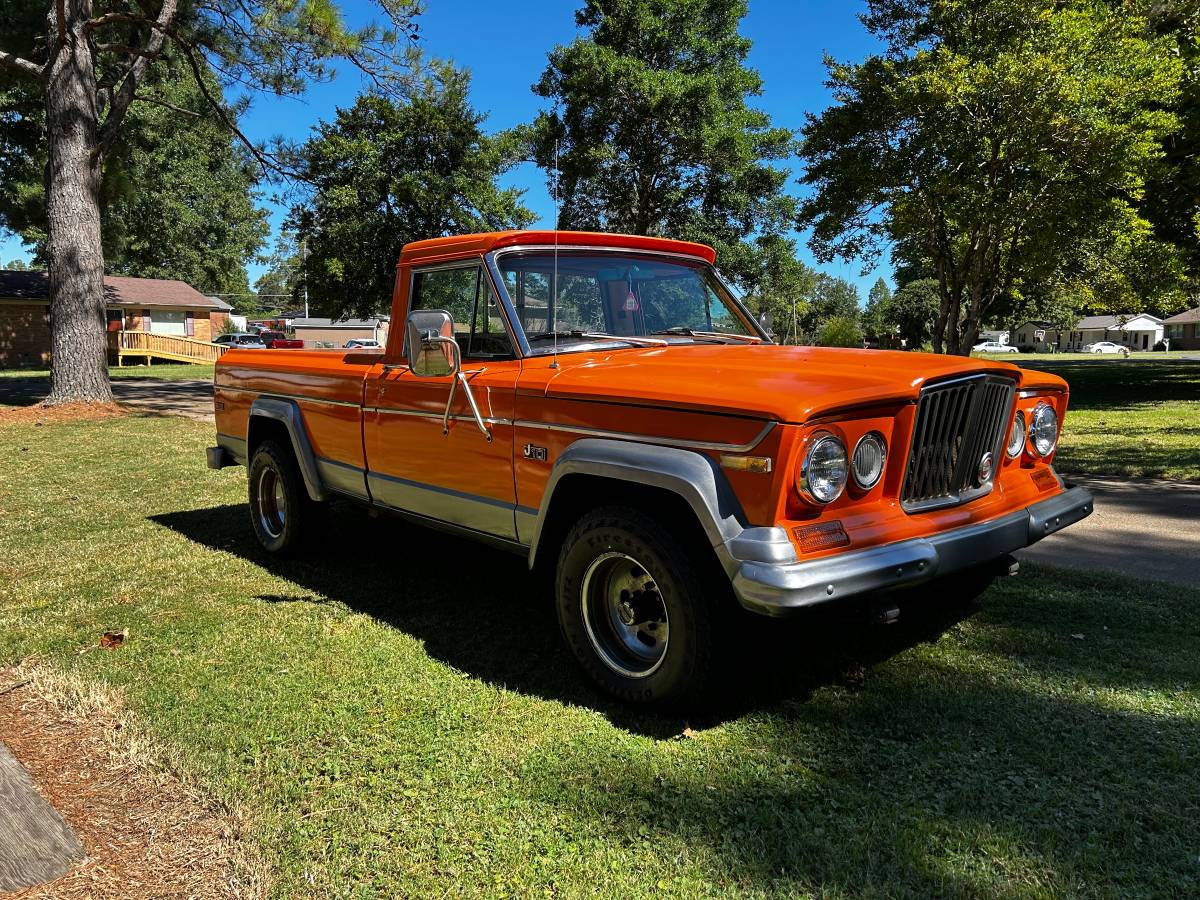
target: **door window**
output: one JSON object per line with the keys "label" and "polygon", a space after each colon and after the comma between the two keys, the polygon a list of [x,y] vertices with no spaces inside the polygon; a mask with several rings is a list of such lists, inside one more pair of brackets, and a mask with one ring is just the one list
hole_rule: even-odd
{"label": "door window", "polygon": [[442,269],[415,272],[410,309],[443,309],[450,313],[454,323],[455,336],[464,358],[502,359],[513,357],[513,348],[505,327],[498,301],[489,280],[478,266]]}

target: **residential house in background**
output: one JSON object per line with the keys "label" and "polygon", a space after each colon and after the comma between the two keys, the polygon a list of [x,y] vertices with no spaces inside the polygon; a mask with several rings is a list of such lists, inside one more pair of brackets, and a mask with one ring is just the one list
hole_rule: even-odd
{"label": "residential house in background", "polygon": [[1200,350],[1200,306],[1199,306],[1163,320],[1170,349],[1175,350]]}
{"label": "residential house in background", "polygon": [[304,341],[305,348],[316,348],[327,347],[340,348],[345,346],[346,341],[353,339],[369,339],[378,341],[381,345],[387,343],[388,321],[385,316],[366,319],[295,318],[291,325],[296,338]]}
{"label": "residential house in background", "polygon": [[978,335],[977,342],[994,342],[1003,345],[1008,345],[1010,342],[1010,332],[1006,330],[981,330]]}
{"label": "residential house in background", "polygon": [[[205,296],[182,281],[114,276],[104,276],[106,313],[109,331],[138,331],[192,338],[207,343],[220,332],[230,312],[230,306],[223,301]],[[0,367],[45,366],[50,360],[49,281],[46,272],[0,270]]]}
{"label": "residential house in background", "polygon": [[1164,321],[1154,316],[1141,313],[1083,317],[1070,329],[1061,329],[1051,323],[1042,321],[1030,321],[1023,323],[1013,330],[1013,344],[1023,351],[1033,352],[1080,351],[1089,344],[1102,341],[1108,341],[1130,347],[1135,350],[1150,350],[1164,337]]}

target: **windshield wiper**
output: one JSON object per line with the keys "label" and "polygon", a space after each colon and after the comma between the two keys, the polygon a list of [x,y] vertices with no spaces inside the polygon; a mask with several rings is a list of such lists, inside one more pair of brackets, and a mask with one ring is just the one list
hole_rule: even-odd
{"label": "windshield wiper", "polygon": [[581,330],[570,330],[554,332],[543,332],[527,337],[528,341],[548,340],[556,337],[562,339],[575,339],[606,340],[645,346],[665,346],[669,343],[665,340],[647,337],[614,335],[600,332],[585,332]]}
{"label": "windshield wiper", "polygon": [[763,342],[762,338],[756,336],[698,330],[681,326],[677,326],[668,329],[658,330],[650,333],[655,334],[678,335],[715,340],[722,343],[741,343],[758,344]]}

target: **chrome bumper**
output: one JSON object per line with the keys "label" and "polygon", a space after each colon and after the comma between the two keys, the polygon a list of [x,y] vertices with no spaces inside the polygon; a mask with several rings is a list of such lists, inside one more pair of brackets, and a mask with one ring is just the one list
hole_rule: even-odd
{"label": "chrome bumper", "polygon": [[1073,487],[1058,495],[989,521],[933,535],[802,562],[784,564],[751,560],[739,562],[731,580],[740,603],[751,611],[772,616],[785,615],[793,611],[862,594],[909,586],[988,562],[1029,545],[1088,516],[1094,507],[1091,494],[1082,487]]}

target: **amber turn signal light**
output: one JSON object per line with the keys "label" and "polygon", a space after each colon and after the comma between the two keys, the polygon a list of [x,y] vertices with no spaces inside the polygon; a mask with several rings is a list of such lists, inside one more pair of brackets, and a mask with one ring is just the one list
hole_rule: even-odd
{"label": "amber turn signal light", "polygon": [[795,528],[793,532],[803,552],[810,552],[848,545],[850,540],[844,529],[840,520],[833,520],[812,525]]}

